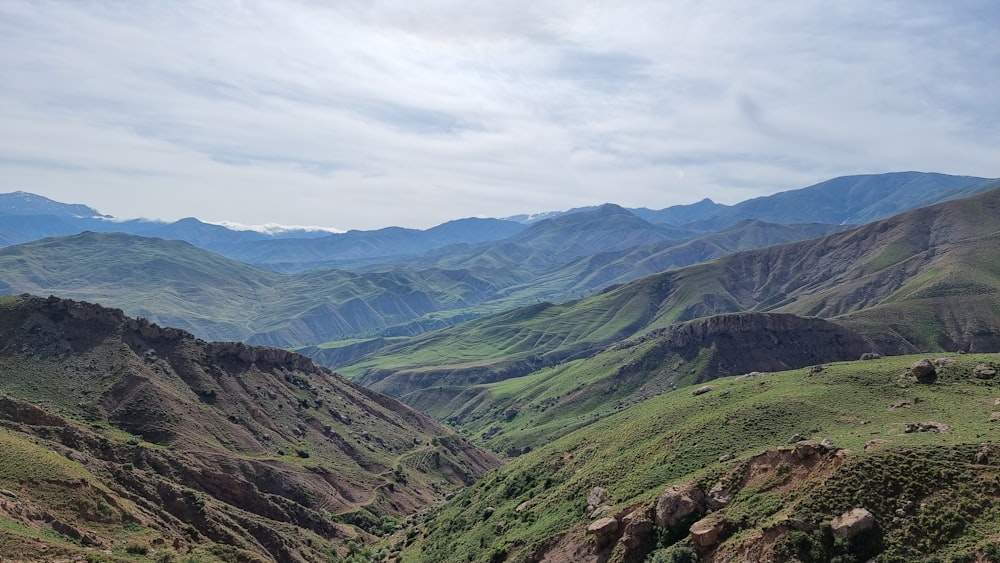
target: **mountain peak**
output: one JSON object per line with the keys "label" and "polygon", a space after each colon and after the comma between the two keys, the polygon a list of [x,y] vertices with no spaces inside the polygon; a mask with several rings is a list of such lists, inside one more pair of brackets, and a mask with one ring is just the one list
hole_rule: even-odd
{"label": "mountain peak", "polygon": [[22,191],[16,191],[10,193],[0,194],[0,216],[30,216],[41,215],[75,217],[109,217],[88,206],[81,204],[67,204],[55,201],[40,195]]}

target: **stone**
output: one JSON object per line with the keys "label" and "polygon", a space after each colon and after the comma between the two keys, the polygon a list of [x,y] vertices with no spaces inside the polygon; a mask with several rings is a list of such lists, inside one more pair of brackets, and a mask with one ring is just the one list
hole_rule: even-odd
{"label": "stone", "polygon": [[819,444],[821,449],[827,450],[831,450],[835,449],[835,443],[833,439],[829,438],[824,438]]}
{"label": "stone", "polygon": [[515,508],[515,512],[519,513],[529,509],[533,507],[535,503],[535,499],[531,499],[525,501],[521,503]]}
{"label": "stone", "polygon": [[860,360],[875,360],[883,358],[880,354],[873,352],[867,352],[860,355]]}
{"label": "stone", "polygon": [[813,440],[801,440],[795,443],[795,454],[798,459],[805,459],[814,456],[819,452],[819,445]]}
{"label": "stone", "polygon": [[706,385],[695,389],[692,393],[692,395],[696,396],[704,394],[711,391],[715,388],[710,385]]}
{"label": "stone", "polygon": [[934,382],[937,377],[937,372],[933,363],[927,359],[923,359],[916,362],[909,367],[909,374],[916,379],[918,383],[928,384]]}
{"label": "stone", "polygon": [[483,519],[489,519],[495,512],[496,511],[495,507],[489,506],[484,508],[482,513]]}
{"label": "stone", "polygon": [[992,411],[989,417],[989,422],[1000,422],[1000,411]]}
{"label": "stone", "polygon": [[798,442],[803,441],[804,439],[800,434],[796,433],[797,434],[793,434],[788,440],[787,443],[790,444],[794,444]]}
{"label": "stone", "polygon": [[832,531],[835,537],[846,540],[850,540],[865,532],[874,528],[875,524],[875,517],[871,512],[863,508],[854,508],[834,518],[831,523]]}
{"label": "stone", "polygon": [[607,498],[607,493],[606,489],[599,487],[593,487],[590,491],[587,498],[587,506],[588,504],[587,512],[590,513],[597,507],[603,504]]}
{"label": "stone", "polygon": [[943,432],[948,430],[948,426],[944,424],[936,422],[920,422],[916,423],[906,423],[904,429],[904,433],[925,432]]}
{"label": "stone", "polygon": [[659,496],[655,508],[655,522],[658,527],[671,528],[691,516],[702,512],[702,504],[704,500],[704,492],[698,488],[694,482],[687,483],[670,487]]}
{"label": "stone", "polygon": [[993,379],[996,375],[996,368],[985,364],[979,364],[974,368],[973,373],[974,377],[981,379]]}
{"label": "stone", "polygon": [[729,504],[733,497],[733,495],[722,481],[718,482],[710,489],[706,499],[706,505],[713,510],[718,510]]}
{"label": "stone", "polygon": [[638,510],[626,516],[623,520],[627,522],[625,526],[623,535],[619,542],[626,550],[632,550],[649,543],[653,538],[653,523],[649,518],[641,514],[637,516]]}
{"label": "stone", "polygon": [[719,462],[726,462],[735,459],[735,454],[731,453],[727,453],[720,456],[718,459]]}
{"label": "stone", "polygon": [[606,538],[615,534],[618,530],[620,525],[617,519],[610,517],[606,517],[597,520],[590,524],[586,529],[587,533],[593,535],[599,539]]}
{"label": "stone", "polygon": [[815,375],[823,372],[825,368],[823,365],[815,365],[811,367],[809,371],[809,375]]}
{"label": "stone", "polygon": [[590,518],[598,518],[602,517],[607,514],[614,512],[614,508],[610,506],[606,505],[601,505],[593,510],[590,514]]}
{"label": "stone", "polygon": [[692,544],[701,548],[708,548],[719,544],[723,537],[725,530],[725,521],[714,517],[707,517],[696,522],[690,527],[691,540]]}

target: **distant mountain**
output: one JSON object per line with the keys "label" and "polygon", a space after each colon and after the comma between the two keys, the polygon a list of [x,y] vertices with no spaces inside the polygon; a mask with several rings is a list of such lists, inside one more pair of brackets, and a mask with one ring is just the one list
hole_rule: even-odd
{"label": "distant mountain", "polygon": [[426,230],[421,230],[392,227],[370,231],[350,231],[307,240],[269,240],[219,247],[214,250],[236,259],[282,271],[300,271],[353,264],[384,263],[395,257],[420,254],[460,243],[473,244],[503,239],[524,230],[525,226],[517,222],[494,219],[467,218],[448,222]]}
{"label": "distant mountain", "polygon": [[470,484],[500,460],[469,445],[454,433],[402,404],[357,386],[289,351],[230,343],[205,343],[183,331],[124,316],[121,311],[57,298],[19,297],[0,299],[0,442],[1,554],[27,560],[82,560],[98,549],[140,555],[158,553],[160,559],[306,562],[330,559],[332,553],[347,554],[349,541],[364,545],[395,531],[396,523],[442,498],[450,491]]}
{"label": "distant mountain", "polygon": [[[906,211],[944,201],[965,197],[1000,187],[1000,180],[919,172],[901,172],[883,174],[840,177],[801,189],[782,192],[773,195],[751,199],[732,206],[722,206],[705,201],[688,207],[682,215],[688,228],[709,231],[725,228],[740,220],[753,219],[776,223],[818,223],[852,225],[860,225]],[[652,214],[667,223],[674,223],[677,214],[668,209]]]}
{"label": "distant mountain", "polygon": [[87,218],[100,217],[107,217],[94,209],[82,204],[65,204],[37,195],[21,191],[10,193],[0,194],[0,216],[6,217],[11,216],[49,216]]}
{"label": "distant mountain", "polygon": [[47,239],[0,249],[0,294],[35,293],[98,301],[159,322],[186,329],[206,339],[237,340],[269,345],[298,346],[378,332],[389,327],[413,323],[407,335],[454,324],[449,315],[461,315],[495,295],[498,287],[524,281],[508,272],[495,271],[479,273],[438,269],[360,274],[333,270],[287,275],[259,269],[185,243],[118,233],[84,233],[76,236]]}
{"label": "distant mountain", "polygon": [[[356,271],[394,265],[452,246],[499,242],[516,235],[528,227],[574,215],[600,213],[600,207],[585,207],[498,219],[460,218],[426,230],[394,228],[331,234],[309,228],[255,230],[230,228],[189,218],[172,223],[141,220],[115,221],[86,206],[62,204],[23,192],[0,195],[8,215],[0,224],[0,245],[17,244],[51,236],[65,236],[89,230],[99,232],[121,232],[186,241],[213,252],[278,271],[297,272],[334,267]],[[841,177],[809,187],[753,199],[729,207],[706,199],[690,205],[679,205],[656,211],[644,208],[628,210],[635,216],[654,225],[670,227],[659,232],[671,239],[689,239],[728,228],[742,221],[751,219],[776,224],[821,224],[856,225],[941,201],[972,195],[1000,185],[1000,180],[913,172]],[[610,245],[605,239],[600,246],[606,251]],[[9,215],[20,215],[22,220],[12,221]],[[571,247],[560,254],[573,254]]]}
{"label": "distant mountain", "polygon": [[672,206],[658,211],[642,208],[631,210],[638,216],[650,222],[682,226],[700,220],[718,215],[728,208],[728,206],[715,203],[708,197],[696,203]]}
{"label": "distant mountain", "polygon": [[451,385],[488,382],[526,374],[548,366],[594,354],[605,346],[680,322],[719,314],[752,311],[793,313],[834,319],[864,336],[882,353],[900,353],[931,349],[978,351],[1000,349],[1000,281],[994,268],[1000,259],[1000,189],[982,194],[921,209],[821,238],[737,253],[706,263],[653,275],[579,301],[556,305],[545,303],[479,319],[384,348],[375,355],[344,368],[366,384],[399,397],[446,382]]}

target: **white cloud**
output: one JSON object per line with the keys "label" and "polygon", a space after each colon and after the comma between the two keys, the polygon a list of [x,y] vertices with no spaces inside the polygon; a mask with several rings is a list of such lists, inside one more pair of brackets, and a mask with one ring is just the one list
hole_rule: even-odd
{"label": "white cloud", "polygon": [[0,191],[26,190],[66,201],[80,201],[117,216],[179,217],[193,215],[206,220],[374,228],[393,224],[424,227],[462,216],[503,216],[602,203],[658,208],[708,197],[729,203],[846,174],[914,169],[998,177],[996,149],[1000,136],[1000,44],[990,40],[1000,19],[1000,7],[989,0],[943,3],[928,1],[623,2],[469,2],[465,1],[351,2],[265,1],[126,3],[9,0],[0,9]]}

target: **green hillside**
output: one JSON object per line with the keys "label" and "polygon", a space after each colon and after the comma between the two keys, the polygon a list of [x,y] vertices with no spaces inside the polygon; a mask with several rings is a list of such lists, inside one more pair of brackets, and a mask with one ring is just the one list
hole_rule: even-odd
{"label": "green hillside", "polygon": [[499,464],[495,457],[474,448],[443,426],[397,402],[350,383],[301,356],[277,348],[256,348],[238,343],[206,343],[185,332],[124,316],[119,310],[59,298],[19,297],[0,299],[0,453],[0,556],[39,560],[60,556],[72,561],[96,547],[114,556],[152,561],[154,553],[171,559],[187,553],[199,560],[307,562],[341,557],[393,530],[398,522]]}
{"label": "green hillside", "polygon": [[[650,399],[537,448],[493,472],[417,524],[402,561],[538,561],[547,560],[638,561],[656,549],[680,551],[689,546],[707,560],[834,560],[912,561],[937,555],[964,561],[999,553],[1000,445],[995,441],[998,391],[995,380],[973,376],[978,364],[998,365],[997,355],[947,355],[939,363],[936,383],[920,384],[903,374],[921,355],[829,364],[821,368],[720,379],[700,394],[688,387]],[[695,502],[691,513],[668,525],[655,516],[658,498],[672,486],[690,483],[706,496],[719,484],[716,498],[730,497],[709,514],[704,501]],[[855,506],[873,512],[877,529],[852,541],[833,540],[828,525],[834,517]],[[587,515],[588,497],[596,486],[606,490],[599,515],[616,519],[619,528],[603,537],[584,531],[598,519]],[[721,532],[717,538],[701,545],[688,534],[689,525],[706,515]],[[907,425],[933,423],[933,432],[908,432]],[[789,445],[792,435],[814,440],[811,444]],[[817,445],[824,438],[834,441],[828,448]],[[514,418],[540,416],[528,410]],[[628,521],[646,521],[647,526],[629,526]]]}
{"label": "green hillside", "polygon": [[376,355],[342,368],[363,383],[397,396],[453,382],[459,376],[471,384],[518,376],[571,359],[592,355],[610,344],[679,322],[731,312],[770,311],[831,318],[867,337],[883,354],[932,349],[955,350],[996,349],[1000,344],[1000,303],[996,298],[1000,284],[996,264],[1000,264],[1000,247],[994,238],[1000,229],[1000,191],[996,191],[915,211],[855,229],[816,239],[737,253],[711,262],[649,276],[589,298],[560,305],[541,304],[477,320],[385,348]]}

